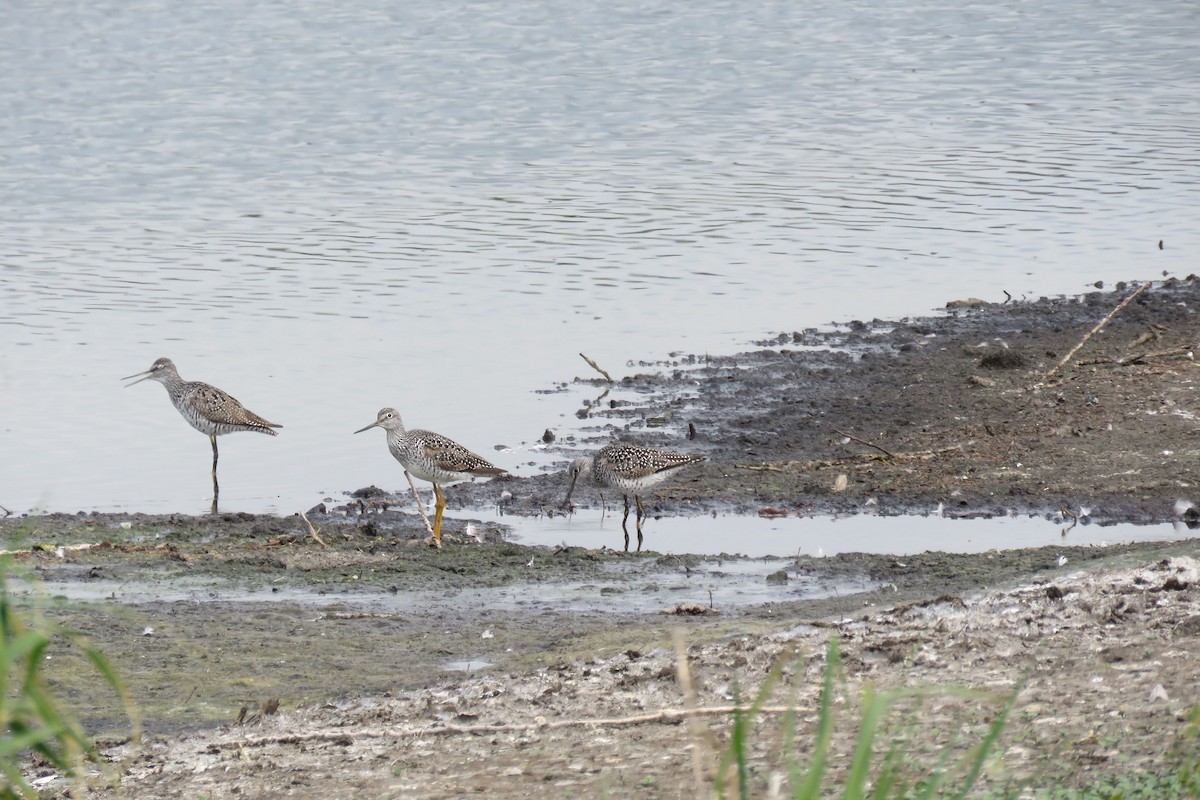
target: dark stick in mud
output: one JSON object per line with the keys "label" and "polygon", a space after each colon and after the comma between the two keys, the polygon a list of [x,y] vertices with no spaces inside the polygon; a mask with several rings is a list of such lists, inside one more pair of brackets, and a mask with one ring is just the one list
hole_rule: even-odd
{"label": "dark stick in mud", "polygon": [[880,446],[837,429],[833,429],[835,433],[860,444],[878,450],[888,457],[891,458],[895,458],[894,454]]}

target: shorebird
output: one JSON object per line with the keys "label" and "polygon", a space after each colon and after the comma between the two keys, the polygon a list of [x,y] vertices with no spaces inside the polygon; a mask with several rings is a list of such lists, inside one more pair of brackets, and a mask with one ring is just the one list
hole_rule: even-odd
{"label": "shorebird", "polygon": [[[376,421],[354,433],[361,433],[377,426],[386,430],[389,452],[404,468],[420,512],[431,534],[428,544],[441,548],[441,522],[445,506],[445,499],[442,486],[481,476],[502,475],[505,471],[450,439],[437,433],[420,429],[406,430],[398,412],[392,408],[383,408],[378,413]],[[435,496],[435,520],[431,528],[425,517],[420,498],[412,479],[413,475],[432,484]]]}
{"label": "shorebird", "polygon": [[239,431],[250,431],[276,436],[275,429],[283,426],[268,421],[247,409],[231,395],[207,383],[195,381],[184,381],[179,375],[172,361],[164,357],[156,360],[148,370],[121,379],[137,378],[125,388],[146,380],[155,380],[165,387],[174,406],[192,427],[209,436],[213,451],[212,474],[214,494],[212,509],[216,513],[219,488],[217,477],[218,453],[216,436]]}
{"label": "shorebird", "polygon": [[570,465],[568,471],[571,481],[564,504],[568,505],[578,479],[583,476],[590,476],[597,486],[622,490],[624,500],[624,513],[622,524],[625,540],[625,551],[628,551],[630,539],[627,524],[630,508],[629,495],[633,494],[637,512],[635,520],[639,553],[643,544],[642,523],[646,516],[640,495],[646,489],[661,482],[686,466],[704,461],[705,455],[688,454],[624,444],[611,444],[602,448],[592,456],[577,458]]}

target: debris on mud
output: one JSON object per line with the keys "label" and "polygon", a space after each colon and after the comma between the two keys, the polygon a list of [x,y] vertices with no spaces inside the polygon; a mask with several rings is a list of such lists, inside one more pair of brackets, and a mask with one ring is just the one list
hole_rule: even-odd
{"label": "debris on mud", "polygon": [[[766,635],[744,635],[687,646],[688,692],[679,681],[680,655],[670,647],[561,662],[529,673],[490,674],[437,682],[424,688],[288,709],[238,725],[106,751],[121,767],[120,792],[141,798],[257,796],[288,783],[308,794],[437,798],[486,792],[490,798],[520,798],[552,791],[587,797],[637,791],[643,796],[670,797],[688,789],[704,793],[731,732],[731,710],[740,698],[753,697],[766,672],[782,657],[793,663],[768,703],[746,753],[753,794],[766,794],[773,780],[786,787],[786,764],[779,749],[783,732],[779,713],[797,703],[797,743],[812,741],[825,642],[838,636],[845,670],[839,703],[852,704],[868,683],[877,691],[896,686],[973,687],[994,693],[994,702],[935,692],[920,707],[921,725],[905,727],[907,746],[914,755],[955,746],[962,729],[981,730],[1013,691],[1018,699],[998,746],[1003,769],[988,768],[984,783],[1010,789],[1024,782],[1079,785],[1102,775],[1161,768],[1195,695],[1194,664],[1200,655],[1200,569],[1194,559],[1178,556],[1150,566],[1093,574],[1079,573],[974,597],[953,595]],[[844,722],[834,731],[834,766],[848,764],[857,741],[853,725]],[[97,784],[97,796],[116,796],[117,789]],[[847,707],[838,719],[853,718]]]}

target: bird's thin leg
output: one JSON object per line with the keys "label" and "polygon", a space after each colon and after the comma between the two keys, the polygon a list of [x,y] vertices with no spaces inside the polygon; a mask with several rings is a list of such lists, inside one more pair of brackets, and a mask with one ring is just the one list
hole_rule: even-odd
{"label": "bird's thin leg", "polygon": [[627,553],[629,546],[630,539],[627,527],[627,521],[630,509],[629,499],[628,495],[624,495],[624,513],[622,522],[622,526],[624,534],[624,549]]}
{"label": "bird's thin leg", "polygon": [[445,501],[444,494],[439,485],[435,483],[434,488],[435,498],[436,502],[435,507],[435,520],[433,526],[432,535],[429,542],[436,547],[441,548],[441,523],[445,505]]}
{"label": "bird's thin leg", "polygon": [[216,436],[214,435],[210,437],[213,454],[212,470],[213,490],[213,496],[212,511],[216,514],[219,492],[219,487],[217,475],[218,457],[218,448]]}
{"label": "bird's thin leg", "polygon": [[[429,520],[425,512],[423,504],[411,475],[406,469],[404,473],[409,483],[416,501],[417,509],[428,531],[432,536],[434,533],[434,529],[430,524]],[[436,495],[436,485],[435,487],[435,497]]]}
{"label": "bird's thin leg", "polygon": [[638,542],[637,552],[640,552],[643,542],[642,523],[646,515],[640,496],[635,495],[635,500],[637,508],[636,523],[636,527]]}

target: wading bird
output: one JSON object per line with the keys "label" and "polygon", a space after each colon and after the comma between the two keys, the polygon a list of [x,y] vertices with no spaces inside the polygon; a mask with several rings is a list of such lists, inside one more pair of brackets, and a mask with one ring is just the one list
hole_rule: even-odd
{"label": "wading bird", "polygon": [[172,403],[190,425],[210,438],[213,455],[212,469],[213,493],[212,511],[216,514],[219,491],[217,475],[218,455],[217,436],[237,431],[250,431],[276,436],[275,429],[283,426],[268,421],[247,409],[236,399],[222,390],[203,382],[182,380],[170,359],[164,357],[156,360],[148,370],[121,379],[137,378],[125,388],[146,380],[155,380],[165,387]]}
{"label": "wading bird", "polygon": [[639,552],[643,544],[642,523],[646,515],[640,495],[646,489],[661,482],[684,467],[704,461],[705,455],[688,454],[624,444],[611,444],[602,448],[592,456],[574,459],[568,469],[571,481],[564,505],[568,505],[579,477],[589,476],[600,487],[617,489],[622,492],[624,500],[624,513],[622,524],[625,540],[625,548],[628,552],[630,539],[627,524],[630,508],[629,495],[633,494],[637,511],[635,521]]}
{"label": "wading bird", "polygon": [[433,484],[435,499],[435,520],[430,530],[431,536],[428,543],[441,548],[441,522],[445,506],[445,499],[442,486],[481,476],[502,475],[505,471],[445,436],[423,429],[406,430],[398,412],[392,408],[383,408],[378,413],[376,421],[354,433],[360,433],[375,427],[383,428],[387,434],[388,448],[394,458],[403,466],[423,518],[424,514],[420,498],[412,481],[412,475]]}

